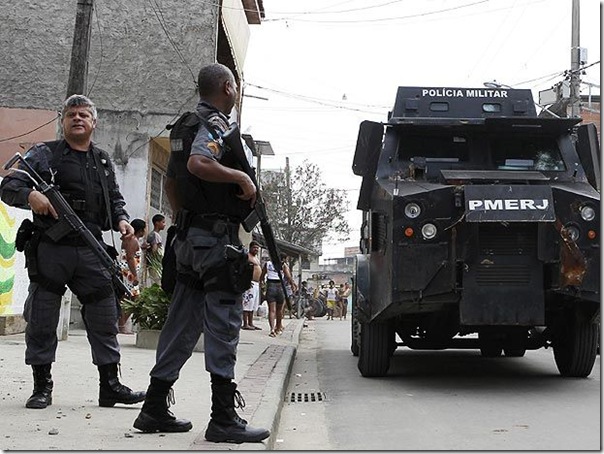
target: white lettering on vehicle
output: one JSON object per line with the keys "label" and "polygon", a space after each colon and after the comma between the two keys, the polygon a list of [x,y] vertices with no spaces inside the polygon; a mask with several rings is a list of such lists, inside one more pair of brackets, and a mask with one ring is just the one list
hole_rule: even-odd
{"label": "white lettering on vehicle", "polygon": [[424,88],[422,91],[422,97],[455,97],[478,98],[507,98],[509,93],[505,90],[485,89],[465,89],[465,90],[450,88]]}
{"label": "white lettering on vehicle", "polygon": [[483,211],[506,210],[508,211],[513,210],[546,210],[549,205],[549,201],[546,199],[537,200],[529,199],[487,199],[483,200],[468,200],[468,206],[469,210],[474,211],[478,210]]}

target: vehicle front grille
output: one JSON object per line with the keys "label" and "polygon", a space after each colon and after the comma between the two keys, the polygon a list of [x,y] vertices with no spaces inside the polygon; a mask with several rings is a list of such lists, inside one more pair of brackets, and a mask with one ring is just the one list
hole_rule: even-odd
{"label": "vehicle front grille", "polygon": [[532,275],[531,268],[536,253],[537,241],[537,225],[529,223],[519,223],[506,226],[499,224],[484,225],[479,227],[478,250],[479,259],[476,275],[476,283],[481,286],[521,285],[525,286],[530,284]]}
{"label": "vehicle front grille", "polygon": [[479,255],[485,255],[522,256],[534,256],[536,250],[537,240],[537,232],[535,224],[527,223],[519,223],[506,226],[500,224],[486,225],[480,227],[479,232]]}

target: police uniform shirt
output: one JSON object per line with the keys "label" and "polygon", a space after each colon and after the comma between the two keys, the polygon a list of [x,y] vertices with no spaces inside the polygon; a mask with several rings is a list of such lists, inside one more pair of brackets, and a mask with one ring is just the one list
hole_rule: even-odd
{"label": "police uniform shirt", "polygon": [[[221,144],[220,137],[229,127],[229,120],[225,115],[206,102],[200,101],[197,107],[197,111],[202,118],[205,118],[215,131],[210,130],[202,123],[193,143],[191,147],[191,154],[201,155],[215,160],[220,161],[224,154],[224,149]],[[253,155],[252,151],[242,139],[243,148],[249,164],[253,167]]]}
{"label": "police uniform shirt", "polygon": [[[206,119],[211,128],[209,129],[202,123],[191,147],[191,155],[201,155],[219,161],[222,159],[224,152],[220,137],[228,129],[229,125],[228,119],[225,115],[209,104],[201,100],[197,107],[197,111],[202,118]],[[213,127],[214,131],[211,130]]]}

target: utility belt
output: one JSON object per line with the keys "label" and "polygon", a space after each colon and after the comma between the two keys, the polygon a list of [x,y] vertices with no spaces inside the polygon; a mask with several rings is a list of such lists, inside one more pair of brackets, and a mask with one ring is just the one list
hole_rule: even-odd
{"label": "utility belt", "polygon": [[223,236],[227,234],[232,238],[238,236],[240,221],[219,213],[201,214],[182,209],[178,214],[176,218],[176,224],[181,232],[187,231],[190,227],[199,228],[210,232],[215,236]]}
{"label": "utility belt", "polygon": [[[242,247],[238,236],[240,223],[236,220],[225,215],[215,213],[209,214],[196,213],[186,210],[180,210],[176,217],[175,223],[168,231],[168,237],[162,261],[163,270],[162,275],[162,287],[167,293],[172,293],[177,281],[189,287],[211,291],[220,290],[234,292],[240,294],[251,287],[254,267],[249,261],[247,250]],[[174,249],[173,234],[170,230],[174,226],[176,230],[175,235],[181,240],[185,240],[187,232],[191,227],[202,229],[217,237],[228,235],[230,243],[225,246],[219,246],[225,248],[219,252],[224,254],[225,261],[224,265],[213,268],[205,273],[203,280],[195,276],[179,273],[177,269],[176,256]],[[219,240],[218,245],[223,244]]]}

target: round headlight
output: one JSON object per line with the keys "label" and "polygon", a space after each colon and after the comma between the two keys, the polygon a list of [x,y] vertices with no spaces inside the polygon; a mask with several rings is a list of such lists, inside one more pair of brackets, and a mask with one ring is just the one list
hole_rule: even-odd
{"label": "round headlight", "polygon": [[430,223],[427,223],[422,227],[421,232],[424,239],[428,240],[432,239],[436,236],[437,232],[437,229],[435,225]]}
{"label": "round headlight", "polygon": [[576,242],[579,238],[580,234],[579,228],[573,225],[568,225],[564,227],[565,230],[568,234],[571,240]]}
{"label": "round headlight", "polygon": [[421,209],[419,205],[415,203],[408,203],[405,207],[404,212],[407,217],[413,219],[417,218],[421,213]]}
{"label": "round headlight", "polygon": [[584,221],[592,221],[595,217],[595,211],[591,206],[587,205],[585,205],[580,209],[580,213],[581,217]]}

